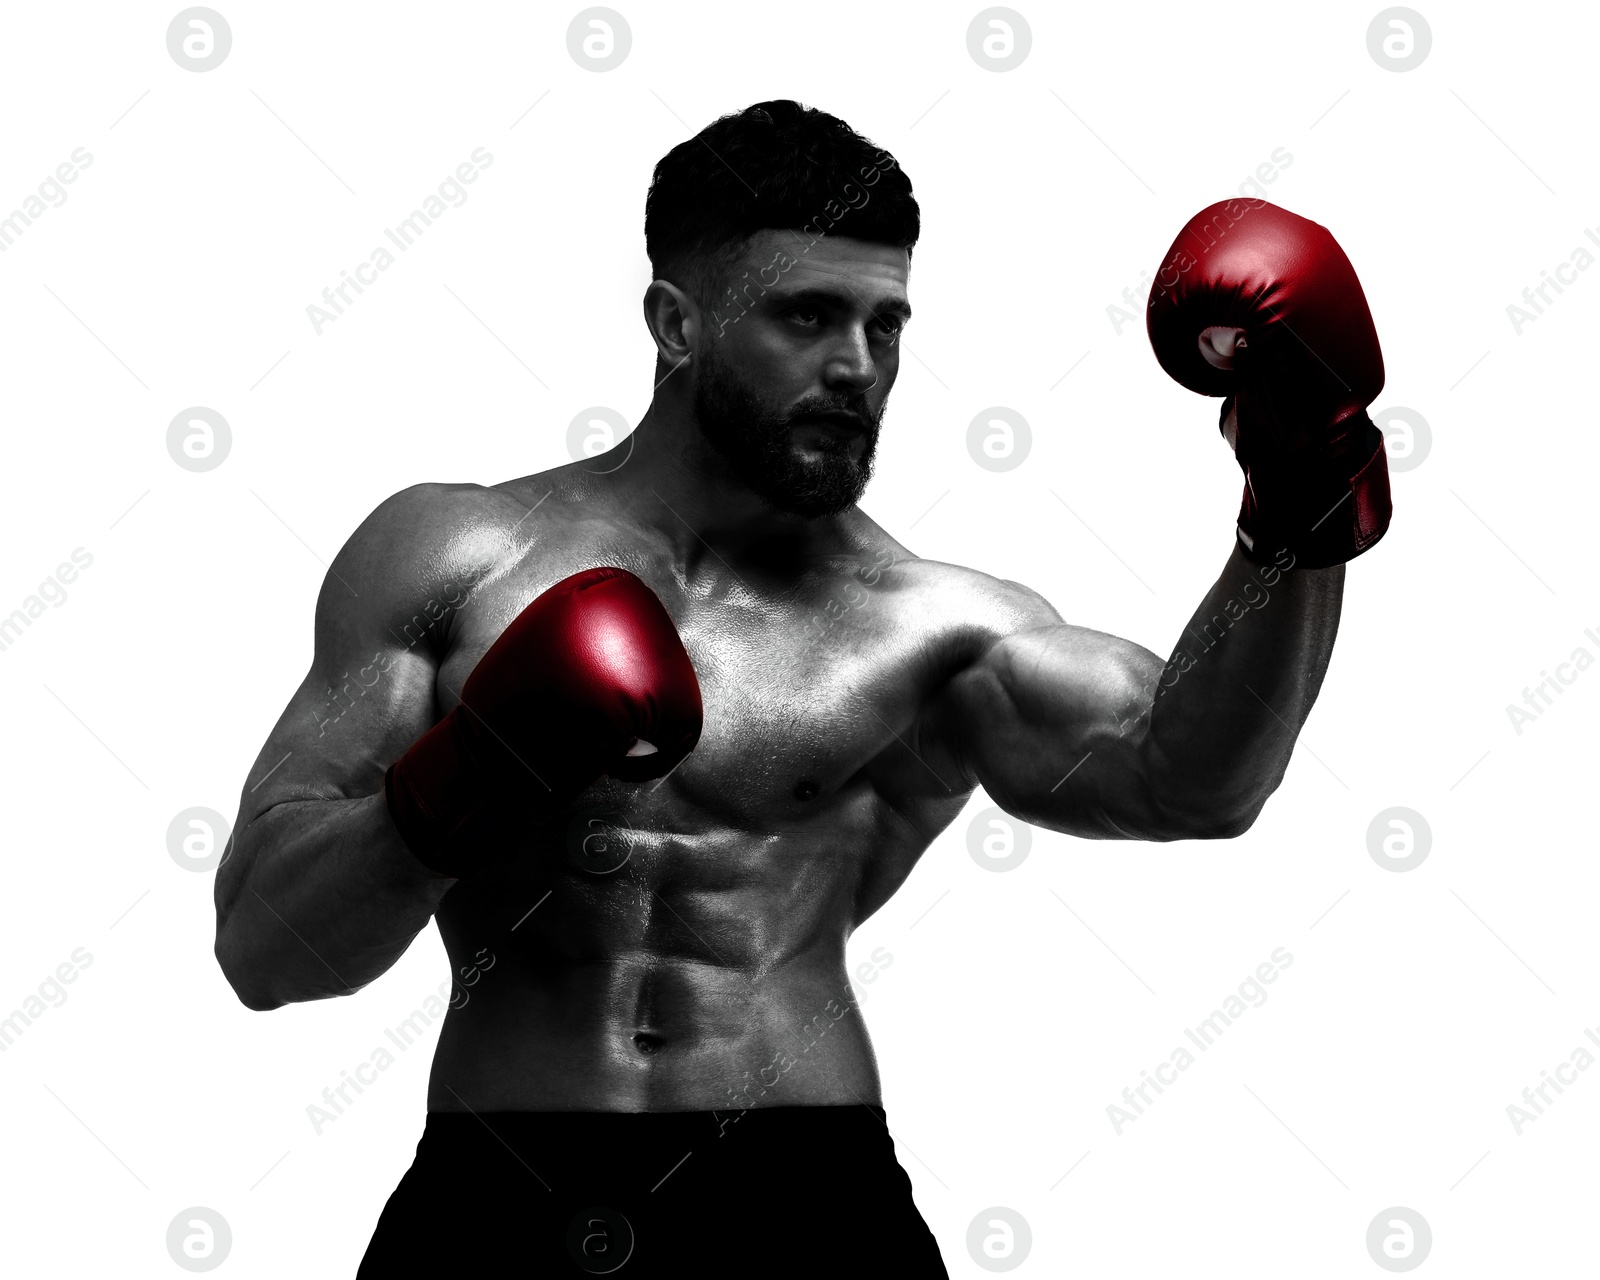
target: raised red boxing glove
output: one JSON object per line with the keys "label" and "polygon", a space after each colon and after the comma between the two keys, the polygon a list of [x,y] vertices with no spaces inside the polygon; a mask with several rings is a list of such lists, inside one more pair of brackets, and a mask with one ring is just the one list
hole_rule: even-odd
{"label": "raised red boxing glove", "polygon": [[389,812],[409,849],[424,865],[441,874],[459,877],[483,865],[496,851],[507,823],[535,821],[556,811],[602,775],[636,782],[666,775],[682,761],[698,740],[702,725],[702,700],[692,664],[669,615],[650,588],[626,570],[602,566],[577,573],[557,583],[525,607],[481,658],[462,688],[460,705],[415,741],[384,775]]}
{"label": "raised red boxing glove", "polygon": [[1147,315],[1147,332],[1160,365],[1179,383],[1201,394],[1225,397],[1220,423],[1247,478],[1237,531],[1247,556],[1283,567],[1322,568],[1348,561],[1371,547],[1390,525],[1391,505],[1384,437],[1365,412],[1385,383],[1382,355],[1367,301],[1347,256],[1325,228],[1257,198],[1239,198],[1212,205],[1194,216],[1178,235],[1153,283]]}

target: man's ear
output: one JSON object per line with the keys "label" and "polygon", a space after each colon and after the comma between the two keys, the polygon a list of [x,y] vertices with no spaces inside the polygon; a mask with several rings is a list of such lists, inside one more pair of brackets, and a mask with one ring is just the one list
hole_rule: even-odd
{"label": "man's ear", "polygon": [[645,322],[661,358],[673,369],[690,361],[699,332],[700,318],[697,306],[688,294],[669,281],[656,279],[647,288],[643,300]]}

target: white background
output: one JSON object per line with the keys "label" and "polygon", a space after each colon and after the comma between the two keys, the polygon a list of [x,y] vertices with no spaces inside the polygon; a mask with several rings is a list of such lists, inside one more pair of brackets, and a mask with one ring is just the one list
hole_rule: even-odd
{"label": "white background", "polygon": [[[1268,197],[1331,228],[1359,270],[1382,338],[1389,382],[1374,409],[1409,406],[1432,425],[1432,452],[1394,480],[1393,530],[1352,568],[1334,662],[1282,788],[1249,834],[1231,843],[1092,844],[1036,830],[1026,862],[997,875],[967,853],[981,794],[851,945],[852,964],[882,946],[894,960],[864,992],[898,1151],[953,1275],[985,1275],[966,1250],[968,1224],[995,1205],[1025,1217],[1033,1237],[1022,1275],[1375,1276],[1366,1227],[1391,1205],[1423,1214],[1435,1238],[1423,1275],[1550,1275],[1591,1269],[1600,1070],[1588,1070],[1518,1135],[1505,1110],[1600,1025],[1589,804],[1600,671],[1586,672],[1519,735],[1504,710],[1600,628],[1593,569],[1594,358],[1600,270],[1586,272],[1518,335],[1505,310],[1600,226],[1592,106],[1598,19],[1592,6],[1424,6],[1433,50],[1415,71],[1386,71],[1366,49],[1377,4],[1024,5],[1033,51],[1015,71],[986,71],[966,51],[975,4],[656,5],[620,0],[634,44],[615,71],[586,71],[566,49],[575,6],[218,3],[234,33],[228,60],[201,75],[178,67],[164,45],[177,5],[14,6],[0,53],[0,213],[16,207],[78,146],[94,161],[0,257],[0,409],[7,423],[0,615],[20,606],[77,546],[94,562],[1,656],[7,828],[0,1014],[18,1007],[79,946],[93,962],[1,1055],[0,1249],[9,1275],[177,1275],[164,1235],[181,1209],[205,1205],[232,1226],[226,1275],[349,1277],[421,1131],[429,1044],[406,1054],[318,1137],[305,1111],[448,976],[435,930],[357,997],[252,1014],[237,1003],[213,961],[212,881],[168,856],[167,824],[191,805],[234,815],[244,773],[310,659],[312,606],[326,561],[381,498],[420,479],[495,481],[565,462],[567,423],[594,404],[638,421],[651,395],[652,353],[642,322],[644,193],[656,159],[721,113],[783,95],[832,111],[900,158],[924,211],[910,284],[916,312],[865,509],[919,553],[1029,583],[1068,617],[1167,653],[1228,554],[1241,479],[1206,402],[1165,379],[1137,322],[1117,333],[1105,309],[1155,267],[1179,225],[1286,149]],[[319,337],[305,310],[479,146],[495,157],[469,194]],[[1120,1137],[1106,1111],[1279,946],[1294,965]],[[167,456],[168,422],[195,404],[218,410],[234,433],[225,464],[197,475]],[[1032,424],[1032,453],[1004,475],[974,465],[966,426],[990,405],[1013,407]],[[1421,867],[1394,874],[1368,856],[1368,823],[1397,804],[1424,814],[1434,843]],[[873,1216],[875,1187],[842,1166],[850,1213]]]}

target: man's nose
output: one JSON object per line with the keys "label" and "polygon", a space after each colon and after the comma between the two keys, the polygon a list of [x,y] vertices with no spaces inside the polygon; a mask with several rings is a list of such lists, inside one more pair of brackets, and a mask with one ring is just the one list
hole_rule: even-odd
{"label": "man's nose", "polygon": [[878,380],[878,371],[864,327],[855,327],[841,337],[838,347],[831,352],[824,371],[825,380],[830,389],[862,393],[874,387]]}

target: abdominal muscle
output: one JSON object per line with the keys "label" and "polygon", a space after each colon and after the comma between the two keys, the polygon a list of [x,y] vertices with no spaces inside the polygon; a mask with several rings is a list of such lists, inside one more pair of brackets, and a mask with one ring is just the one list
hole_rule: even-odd
{"label": "abdominal muscle", "polygon": [[508,874],[457,882],[436,912],[455,980],[430,1079],[429,1111],[682,1111],[794,1105],[882,1104],[873,1050],[846,973],[844,947],[853,924],[854,860],[842,853],[836,831],[759,835],[722,830],[696,836],[655,834],[640,822],[627,865],[606,876],[587,874],[553,848],[533,849]]}
{"label": "abdominal muscle", "polygon": [[502,955],[466,989],[459,986],[441,1032],[430,1080],[429,1111],[705,1111],[765,1106],[881,1104],[880,1084],[873,1051],[839,956],[830,964],[788,968],[760,979],[691,961],[635,953],[604,962],[562,965],[539,974],[496,972],[510,958]]}

